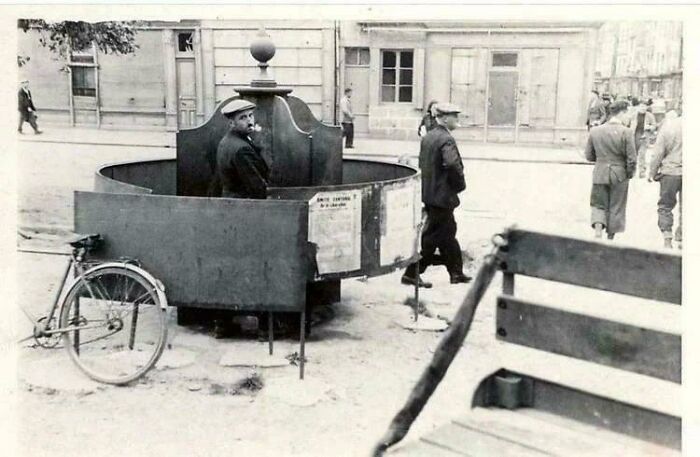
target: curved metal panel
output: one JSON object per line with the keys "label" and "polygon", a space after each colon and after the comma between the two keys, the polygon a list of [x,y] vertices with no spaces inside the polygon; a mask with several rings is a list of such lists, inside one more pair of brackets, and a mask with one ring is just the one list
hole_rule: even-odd
{"label": "curved metal panel", "polygon": [[176,163],[174,159],[154,159],[144,161],[116,163],[105,165],[98,169],[95,179],[95,190],[116,193],[153,193],[163,195],[175,195],[176,189]]}
{"label": "curved metal panel", "polygon": [[176,136],[177,154],[177,195],[190,196],[207,196],[209,191],[216,163],[216,153],[219,143],[229,128],[229,122],[220,112],[221,107],[233,100],[241,97],[234,96],[225,100],[218,105],[209,119],[203,124],[194,128],[179,130]]}
{"label": "curved metal panel", "polygon": [[209,308],[285,311],[301,311],[305,303],[306,285],[310,272],[307,237],[307,206],[306,202],[185,197],[84,192],[75,192],[75,227],[78,232],[103,234],[106,241],[103,255],[107,258],[128,256],[140,258],[145,269],[166,284],[169,303],[177,306],[182,305]]}
{"label": "curved metal panel", "polygon": [[310,185],[324,185],[341,184],[343,175],[342,140],[342,130],[340,126],[328,125],[317,120],[307,105],[300,99],[291,95],[285,98],[296,123],[302,130],[311,133],[311,161],[312,165]]}
{"label": "curved metal panel", "polygon": [[361,260],[359,269],[317,275],[316,280],[339,279],[360,276],[374,276],[387,273],[405,266],[418,259],[417,235],[420,218],[420,174],[415,168],[408,166],[361,160],[347,160],[343,161],[344,169],[359,168],[352,173],[359,179],[368,179],[368,173],[358,170],[366,167],[376,171],[381,170],[381,177],[387,180],[327,186],[284,188],[269,188],[269,196],[276,199],[310,201],[320,192],[331,194],[357,190],[361,191]]}
{"label": "curved metal panel", "polygon": [[[384,274],[416,260],[418,255],[415,239],[420,218],[419,208],[420,172],[411,166],[365,160],[347,159],[341,162],[348,181],[359,181],[336,185],[289,187],[274,187],[269,189],[270,198],[266,201],[234,200],[246,203],[246,208],[261,204],[264,209],[271,199],[279,203],[290,203],[295,200],[300,204],[308,206],[308,201],[320,192],[330,195],[358,191],[361,197],[359,231],[360,257],[359,268],[315,275],[315,281]],[[157,184],[161,189],[167,187],[167,179],[159,174],[170,176],[172,189],[175,161],[171,159],[115,164],[101,168],[96,178],[96,191],[113,194],[149,194],[152,190],[135,184]],[[211,220],[207,228],[217,233],[229,230],[238,230],[249,221],[248,213],[240,215],[234,224],[230,219]],[[195,208],[205,208],[209,205],[219,205],[219,199],[200,199],[201,203],[179,206],[179,211],[187,211],[196,219]],[[271,224],[286,223],[281,219],[275,220],[262,218],[258,222],[261,228]],[[180,224],[179,219],[168,217],[169,224]],[[252,227],[249,233],[259,233],[258,228]],[[141,227],[144,233],[151,233],[152,229]],[[76,206],[76,220],[81,217]],[[304,220],[302,225],[306,228],[309,220]],[[410,195],[418,195],[418,199],[412,200]],[[183,201],[194,201],[181,196]],[[124,251],[119,251],[119,255],[126,255]],[[123,182],[119,180],[127,179],[131,182]],[[209,279],[201,278],[206,284]],[[178,231],[184,228],[172,227]],[[171,249],[181,249],[177,245]],[[254,248],[249,251],[258,253]]]}
{"label": "curved metal panel", "polygon": [[285,99],[276,95],[272,101],[272,158],[271,181],[274,185],[282,187],[293,186],[307,186],[311,184],[311,139],[308,133],[303,131],[296,125],[289,107]]}

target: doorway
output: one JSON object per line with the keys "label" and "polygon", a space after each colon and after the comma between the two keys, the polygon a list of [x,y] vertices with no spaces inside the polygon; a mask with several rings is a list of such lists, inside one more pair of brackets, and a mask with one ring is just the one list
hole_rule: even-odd
{"label": "doorway", "polygon": [[178,128],[187,128],[195,126],[197,122],[196,117],[196,60],[194,50],[194,31],[176,31],[176,76],[177,84]]}
{"label": "doorway", "polygon": [[517,74],[511,72],[507,73],[502,73],[492,72],[490,76],[489,93],[489,107],[488,114],[489,126],[515,126],[516,114],[516,100],[515,93],[517,85]]}
{"label": "doorway", "polygon": [[502,142],[514,142],[516,135],[517,110],[518,68],[519,54],[514,51],[493,51],[491,55],[491,68],[489,72],[487,119],[487,141]]}
{"label": "doorway", "polygon": [[344,88],[349,88],[353,89],[351,103],[355,115],[354,124],[355,133],[368,133],[369,129],[369,71],[370,55],[369,48],[345,48],[344,65],[345,65],[344,86],[340,91],[342,97]]}

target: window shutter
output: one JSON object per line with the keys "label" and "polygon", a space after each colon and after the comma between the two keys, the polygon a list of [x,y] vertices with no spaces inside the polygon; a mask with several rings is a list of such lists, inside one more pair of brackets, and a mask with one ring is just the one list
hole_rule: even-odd
{"label": "window shutter", "polygon": [[557,91],[557,82],[559,53],[558,49],[533,49],[532,52],[531,66],[538,70],[531,72],[530,97],[530,107],[529,120],[531,125],[538,126],[553,126],[555,122]]}
{"label": "window shutter", "polygon": [[518,110],[519,124],[525,126],[530,126],[531,79],[532,75],[532,49],[523,49],[521,52],[519,73],[518,96]]}
{"label": "window shutter", "polygon": [[466,126],[483,125],[484,97],[484,93],[480,91],[480,82],[479,78],[480,66],[480,50],[472,49],[453,49],[452,61],[451,84],[451,102],[460,107],[462,111],[460,115],[462,125]]}
{"label": "window shutter", "polygon": [[414,49],[413,72],[413,104],[418,109],[423,109],[424,101],[424,91],[425,57],[425,49],[421,48]]}

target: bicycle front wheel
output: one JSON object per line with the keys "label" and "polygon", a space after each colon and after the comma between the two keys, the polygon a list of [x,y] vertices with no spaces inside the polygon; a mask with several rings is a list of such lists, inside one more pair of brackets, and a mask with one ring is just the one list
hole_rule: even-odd
{"label": "bicycle front wheel", "polygon": [[134,268],[98,267],[77,280],[66,295],[62,305],[59,325],[63,332],[64,344],[71,358],[83,372],[96,381],[120,385],[129,383],[142,376],[155,365],[165,346],[167,335],[166,310],[161,304],[155,285]]}

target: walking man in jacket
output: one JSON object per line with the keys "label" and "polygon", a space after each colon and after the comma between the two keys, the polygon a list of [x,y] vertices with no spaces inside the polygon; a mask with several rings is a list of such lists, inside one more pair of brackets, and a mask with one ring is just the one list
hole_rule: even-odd
{"label": "walking man in jacket", "polygon": [[[462,160],[455,141],[450,132],[458,127],[458,118],[459,108],[452,104],[436,104],[437,127],[429,131],[422,137],[419,158],[419,165],[422,177],[422,200],[427,217],[427,222],[421,237],[421,260],[408,266],[401,279],[402,283],[428,288],[432,287],[431,283],[423,281],[420,276],[429,265],[445,264],[452,284],[469,282],[472,278],[464,274],[461,248],[456,238],[457,227],[453,212],[460,203],[458,196],[466,187]],[[438,248],[441,255],[436,255]]]}
{"label": "walking man in jacket", "polygon": [[[665,120],[657,138],[655,148],[656,153],[650,166],[649,181],[653,179],[660,182],[660,198],[658,202],[658,225],[663,235],[665,247],[672,248],[673,230],[673,224],[674,220],[672,212],[678,200],[679,207],[678,216],[678,225],[675,232],[675,239],[680,250],[682,242],[682,226],[681,222],[682,200],[682,117],[671,117]],[[681,105],[676,112],[681,115]]]}
{"label": "walking man in jacket", "polygon": [[355,116],[352,110],[351,101],[350,101],[352,94],[352,89],[346,88],[343,96],[340,101],[341,120],[343,133],[345,137],[345,148],[353,148],[354,132],[354,120]]}
{"label": "walking man in jacket", "polygon": [[22,129],[24,122],[28,122],[34,130],[36,135],[43,133],[38,127],[36,121],[36,109],[33,103],[31,92],[29,89],[29,80],[23,80],[20,84],[20,88],[18,92],[18,104],[19,118],[18,133],[22,134],[23,133]]}
{"label": "walking man in jacket", "polygon": [[610,105],[610,118],[605,124],[592,128],[589,135],[585,150],[585,155],[588,161],[595,162],[593,172],[590,202],[591,210],[591,223],[597,238],[601,238],[603,229],[607,231],[607,238],[612,240],[616,233],[625,231],[626,215],[626,209],[629,180],[634,176],[636,163],[636,152],[633,131],[624,125],[621,117],[624,113],[627,103],[623,101],[617,101]]}

